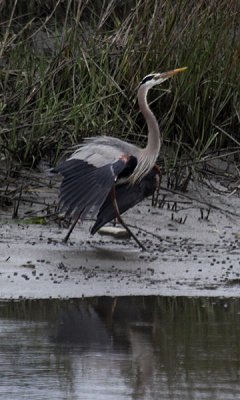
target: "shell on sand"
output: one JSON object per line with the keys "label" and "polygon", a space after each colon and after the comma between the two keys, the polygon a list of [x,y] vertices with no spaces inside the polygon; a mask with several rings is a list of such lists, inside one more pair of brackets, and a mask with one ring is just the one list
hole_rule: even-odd
{"label": "shell on sand", "polygon": [[109,226],[104,226],[98,230],[98,233],[102,235],[109,235],[118,238],[129,238],[129,234],[125,229],[121,227]]}

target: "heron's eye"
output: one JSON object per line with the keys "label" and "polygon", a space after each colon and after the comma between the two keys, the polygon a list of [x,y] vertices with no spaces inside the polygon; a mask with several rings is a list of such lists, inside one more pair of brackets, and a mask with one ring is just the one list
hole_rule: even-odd
{"label": "heron's eye", "polygon": [[154,76],[155,75],[149,75],[147,76],[142,80],[141,85],[147,82],[148,81],[152,80]]}

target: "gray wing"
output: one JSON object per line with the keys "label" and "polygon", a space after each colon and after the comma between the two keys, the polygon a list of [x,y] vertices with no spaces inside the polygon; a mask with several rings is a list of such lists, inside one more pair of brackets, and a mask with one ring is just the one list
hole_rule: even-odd
{"label": "gray wing", "polygon": [[117,160],[123,155],[128,156],[133,156],[137,159],[140,157],[141,149],[134,145],[116,138],[105,136],[101,136],[97,137],[91,138],[86,138],[76,151],[72,155],[69,159],[79,159],[84,160],[89,163],[97,167],[101,167],[115,162]]}

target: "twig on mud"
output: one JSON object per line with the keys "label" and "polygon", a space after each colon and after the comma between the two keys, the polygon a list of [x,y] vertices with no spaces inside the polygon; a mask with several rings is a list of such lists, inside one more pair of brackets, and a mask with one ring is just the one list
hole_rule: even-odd
{"label": "twig on mud", "polygon": [[174,202],[171,209],[173,211],[177,211],[177,201],[174,201]]}
{"label": "twig on mud", "polygon": [[46,202],[47,201],[41,201],[33,199],[30,198],[30,199],[23,197],[22,196],[22,201],[27,203],[40,205],[47,206],[55,206],[55,204],[51,204]]}
{"label": "twig on mud", "polygon": [[206,209],[207,212],[205,216],[204,217],[204,212],[203,208],[200,208],[200,216],[199,220],[208,220],[209,218],[210,213],[211,209],[210,207],[207,211]]}
{"label": "twig on mud", "polygon": [[127,225],[130,226],[132,228],[138,229],[138,230],[154,237],[160,240],[161,241],[165,241],[169,243],[171,243],[171,240],[169,240],[162,238],[163,237],[157,234],[140,227],[135,225],[129,224]]}
{"label": "twig on mud", "polygon": [[[168,196],[164,194],[162,195],[162,199],[163,200],[159,201],[158,206],[159,208],[163,208],[166,202],[166,196]],[[158,204],[154,205],[157,206],[157,205]]]}
{"label": "twig on mud", "polygon": [[[21,201],[25,203],[26,201],[26,203],[42,205],[47,206],[47,205],[50,206],[54,206],[51,204],[47,204],[49,203],[39,201],[34,199],[29,199],[21,196]],[[2,198],[6,200],[14,201],[16,199],[10,195],[1,195]],[[19,195],[18,198],[19,200]]]}
{"label": "twig on mud", "polygon": [[215,209],[224,213],[231,215],[235,217],[239,217],[240,219],[240,214],[234,212],[220,207],[212,204],[206,201],[201,200],[190,196],[190,195],[185,194],[175,190],[163,187],[161,187],[162,190],[167,191],[171,193],[176,194],[180,196],[184,197],[190,200],[195,201],[199,203],[203,204],[209,208]]}
{"label": "twig on mud", "polygon": [[[56,210],[56,206],[54,205],[48,205],[45,207],[37,210],[31,211],[27,211],[24,213],[23,220],[24,218],[35,217],[40,217],[49,218],[55,216],[57,216],[59,213],[57,211],[53,212],[49,212],[51,208],[55,208]],[[45,215],[42,214],[45,213]]]}
{"label": "twig on mud", "polygon": [[23,185],[21,185],[18,198],[17,199],[14,203],[14,208],[12,216],[13,219],[16,219],[18,216],[18,209],[19,211],[20,202],[22,199],[22,195]]}
{"label": "twig on mud", "polygon": [[184,218],[182,217],[178,218],[174,218],[174,213],[172,213],[171,216],[171,220],[177,223],[181,224],[185,224],[185,223],[187,219],[187,214]]}

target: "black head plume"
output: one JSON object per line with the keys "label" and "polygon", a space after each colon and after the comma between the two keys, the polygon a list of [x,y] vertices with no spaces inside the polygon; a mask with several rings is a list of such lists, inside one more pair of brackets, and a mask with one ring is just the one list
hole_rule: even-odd
{"label": "black head plume", "polygon": [[151,75],[146,75],[148,76],[144,77],[140,84],[141,85],[142,85],[149,81],[153,79],[154,75],[155,74],[149,74]]}

